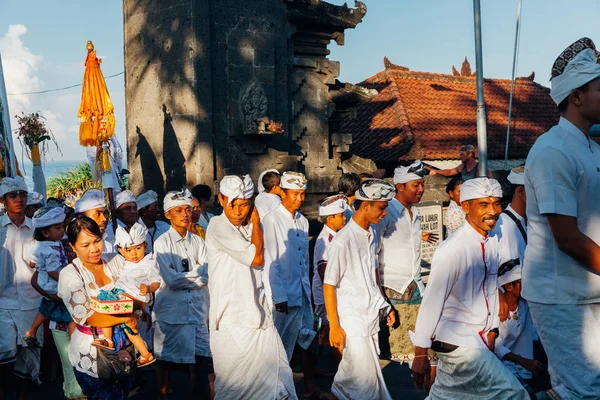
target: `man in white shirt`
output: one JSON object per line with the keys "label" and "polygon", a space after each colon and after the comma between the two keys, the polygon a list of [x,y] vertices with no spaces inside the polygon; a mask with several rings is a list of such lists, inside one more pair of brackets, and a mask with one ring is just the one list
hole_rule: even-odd
{"label": "man in white shirt", "polygon": [[597,336],[600,326],[600,225],[597,220],[600,210],[600,146],[589,138],[591,125],[600,123],[600,67],[597,50],[590,38],[583,38],[568,47],[556,60],[552,69],[551,96],[559,108],[561,115],[559,123],[537,139],[528,156],[525,169],[525,186],[527,194],[528,240],[523,271],[523,296],[528,302],[535,326],[547,353],[554,395],[564,399],[597,399],[600,392],[600,341]]}
{"label": "man in white shirt", "polygon": [[103,254],[107,256],[113,255],[117,253],[114,244],[114,231],[111,229],[107,229],[109,222],[109,214],[106,207],[106,202],[104,193],[100,190],[96,189],[89,189],[84,193],[80,199],[75,202],[75,215],[83,215],[92,219],[98,224],[99,228],[103,235],[102,238],[104,243]]}
{"label": "man in white shirt", "polygon": [[316,335],[312,306],[309,275],[308,236],[308,220],[298,211],[304,201],[307,181],[303,174],[295,172],[285,172],[281,177],[282,203],[264,218],[263,225],[265,248],[265,272],[269,278],[266,293],[274,306],[273,317],[275,325],[279,333],[289,360],[291,360],[296,342],[303,349],[302,353],[305,391],[307,395],[319,390],[313,384],[314,368],[314,355],[307,351]]}
{"label": "man in white shirt", "polygon": [[524,259],[527,242],[526,199],[527,198],[524,183],[525,180],[524,167],[517,167],[510,172],[507,178],[511,184],[513,189],[513,196],[511,202],[501,214],[495,229],[498,232],[500,257],[504,260],[511,260],[515,259],[522,267]]}
{"label": "man in white shirt", "polygon": [[293,378],[286,353],[278,333],[274,326],[271,313],[267,304],[263,283],[263,268],[264,262],[263,239],[258,212],[252,206],[251,199],[254,193],[254,185],[247,174],[243,179],[237,176],[225,176],[219,186],[220,191],[219,202],[223,208],[223,214],[213,218],[208,228],[206,241],[210,279],[209,288],[211,298],[210,317],[210,341],[216,377],[215,385],[216,399],[296,399]]}
{"label": "man in white shirt", "polygon": [[158,194],[152,190],[148,190],[136,198],[136,200],[138,207],[139,218],[138,223],[145,225],[148,230],[147,239],[148,247],[147,252],[152,254],[155,241],[164,233],[170,229],[170,225],[167,223],[159,220],[160,213],[160,209],[158,205]]}
{"label": "man in white shirt", "polygon": [[[18,177],[13,178],[7,177],[2,179],[0,186],[0,202],[6,207],[6,214],[0,217],[0,376],[0,397],[4,397],[4,388],[13,375],[30,380],[38,380],[40,364],[40,349],[27,346],[23,339],[34,319],[40,305],[41,297],[30,284],[34,269],[30,268],[28,261],[34,243],[33,234],[34,230],[32,222],[25,214],[27,199],[27,187],[22,178]],[[19,381],[19,395],[25,398],[27,390],[26,380]],[[41,342],[43,338],[42,330],[38,330],[37,340]]]}
{"label": "man in white shirt", "polygon": [[168,386],[168,371],[174,368],[174,364],[188,364],[193,391],[199,398],[208,399],[209,393],[208,374],[213,373],[210,369],[210,351],[207,321],[208,304],[207,275],[207,259],[205,243],[201,238],[188,232],[188,228],[191,217],[192,194],[186,189],[168,192],[164,200],[165,217],[171,222],[171,229],[155,241],[154,252],[164,284],[156,293],[156,299],[153,311],[154,329],[154,355],[159,361],[157,373],[159,392],[162,397],[167,396]]}
{"label": "man in white shirt", "polygon": [[498,311],[497,278],[499,262],[497,240],[493,231],[501,211],[500,200],[503,194],[500,184],[495,179],[475,178],[465,182],[461,189],[461,204],[466,214],[466,223],[438,247],[434,255],[427,287],[418,316],[415,331],[410,333],[412,341],[416,347],[412,370],[415,381],[419,387],[429,381],[430,365],[427,352],[429,348],[436,351],[439,358],[436,377],[429,395],[430,399],[484,398],[489,399],[529,399],[529,394],[493,353],[499,325]]}
{"label": "man in white shirt", "polygon": [[258,179],[258,191],[259,193],[255,200],[255,206],[261,219],[264,219],[266,215],[275,209],[278,208],[281,203],[281,176],[278,170],[274,169],[270,169],[262,172]]}
{"label": "man in white shirt", "polygon": [[330,344],[343,354],[332,387],[332,392],[336,399],[348,400],[355,399],[374,400],[379,399],[386,400],[391,398],[385,384],[379,363],[377,340],[380,318],[385,316],[388,326],[395,324],[395,315],[383,296],[379,279],[377,256],[380,239],[371,226],[378,223],[385,217],[388,202],[393,198],[395,189],[391,184],[379,179],[365,179],[356,193],[355,212],[352,218],[344,228],[340,230],[332,241],[328,250],[329,259],[324,277],[324,296],[330,327]]}
{"label": "man in white shirt", "polygon": [[115,204],[117,216],[117,221],[118,225],[124,227],[128,230],[137,222],[139,217],[138,210],[138,206],[135,197],[131,191],[127,190],[123,190],[116,195]]}

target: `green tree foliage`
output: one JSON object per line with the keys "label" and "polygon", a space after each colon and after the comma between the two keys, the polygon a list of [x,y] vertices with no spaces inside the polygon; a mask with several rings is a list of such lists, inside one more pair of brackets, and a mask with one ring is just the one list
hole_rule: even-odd
{"label": "green tree foliage", "polygon": [[48,183],[47,192],[48,196],[63,199],[67,199],[72,198],[76,199],[80,197],[84,191],[93,188],[101,188],[100,183],[93,180],[92,178],[91,169],[88,163],[82,163],[75,166],[70,170],[50,179]]}

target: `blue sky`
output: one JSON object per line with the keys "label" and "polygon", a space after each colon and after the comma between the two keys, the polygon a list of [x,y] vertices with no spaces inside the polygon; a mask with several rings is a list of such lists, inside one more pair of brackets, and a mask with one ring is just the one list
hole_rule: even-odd
{"label": "blue sky", "polygon": [[[8,93],[19,93],[57,88],[81,82],[88,38],[94,42],[99,56],[103,59],[102,69],[106,76],[123,71],[123,30],[122,1],[114,0],[101,2],[86,0],[0,0],[0,45]],[[356,83],[382,70],[384,55],[394,63],[419,71],[450,73],[453,64],[458,68],[466,55],[475,70],[472,0],[364,0],[368,8],[367,15],[357,28],[346,32],[345,46],[341,47],[332,42],[330,58],[341,62],[341,80]],[[578,38],[588,36],[600,43],[597,26],[600,15],[600,0],[523,0],[521,40],[517,76],[526,76],[535,70],[537,82],[547,86],[552,63],[563,49]],[[85,158],[84,150],[78,144],[78,128],[77,111],[81,94],[80,87],[68,90],[39,95],[9,96],[10,114],[40,110],[46,117],[63,151],[64,157],[52,153],[53,159],[80,160]],[[482,0],[484,72],[485,77],[509,78],[511,73],[517,0]],[[118,137],[125,148],[125,109],[123,76],[107,80],[108,86],[116,111]],[[345,1],[329,0],[336,5]]]}

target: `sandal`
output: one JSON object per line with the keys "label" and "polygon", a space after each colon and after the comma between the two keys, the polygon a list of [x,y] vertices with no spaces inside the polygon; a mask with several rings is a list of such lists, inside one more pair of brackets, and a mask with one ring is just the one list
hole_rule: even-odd
{"label": "sandal", "polygon": [[93,341],[92,345],[95,347],[106,350],[113,351],[115,350],[114,344],[112,340],[110,339],[105,339],[107,338],[102,339],[98,338]]}
{"label": "sandal", "polygon": [[146,367],[152,364],[157,361],[154,357],[152,353],[149,353],[148,356],[144,357],[140,355],[138,358],[137,363],[137,368],[141,368]]}
{"label": "sandal", "polygon": [[28,347],[37,348],[42,346],[36,337],[27,336],[27,335],[23,337],[23,341],[25,342]]}

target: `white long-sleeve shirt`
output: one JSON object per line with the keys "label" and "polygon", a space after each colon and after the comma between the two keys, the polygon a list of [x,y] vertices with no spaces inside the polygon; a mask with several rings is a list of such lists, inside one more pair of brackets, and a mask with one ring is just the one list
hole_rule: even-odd
{"label": "white long-sleeve shirt", "polygon": [[172,228],[155,242],[154,251],[158,264],[163,283],[157,292],[153,312],[154,319],[172,324],[205,324],[208,310],[208,292],[206,286],[208,279],[208,273],[206,247],[204,241],[198,236],[187,232],[183,238]]}
{"label": "white long-sleeve shirt", "polygon": [[389,310],[390,306],[385,300],[377,283],[378,264],[377,257],[379,238],[371,227],[367,231],[351,220],[334,237],[328,249],[329,260],[325,272],[324,283],[336,287],[337,306],[340,325],[349,336],[362,337],[369,337],[379,332],[379,316],[380,310]]}
{"label": "white long-sleeve shirt", "polygon": [[324,303],[323,283],[318,271],[319,267],[324,264],[326,265],[328,261],[328,254],[327,250],[336,234],[337,233],[326,225],[324,225],[321,232],[317,238],[314,249],[313,264],[312,292],[315,305],[323,305]]}
{"label": "white long-sleeve shirt", "polygon": [[499,335],[495,344],[495,353],[507,368],[515,375],[524,379],[532,379],[532,373],[521,366],[507,360],[502,359],[509,353],[513,353],[532,360],[534,356],[533,347],[533,323],[526,300],[520,298],[517,310],[509,313],[509,318],[505,321],[500,323],[499,330]]}
{"label": "white long-sleeve shirt", "polygon": [[308,220],[301,214],[296,212],[294,216],[281,205],[266,216],[263,223],[265,254],[265,272],[269,278],[267,287],[267,297],[272,297],[275,305],[286,301],[290,307],[303,305],[303,296],[307,296],[308,304],[311,304],[310,296],[311,292],[309,276],[308,233]]}
{"label": "white long-sleeve shirt", "polygon": [[208,285],[211,299],[210,315],[209,319],[211,330],[219,330],[220,325],[237,326],[259,329],[274,324],[266,301],[263,282],[263,269],[250,266],[256,254],[256,246],[251,243],[252,225],[235,227],[224,214],[212,218],[206,236],[206,240],[210,280]]}
{"label": "white long-sleeve shirt", "polygon": [[278,195],[265,192],[262,192],[256,197],[255,202],[255,206],[259,214],[261,220],[265,218],[267,214],[268,214],[272,211],[277,208],[281,205],[281,199]]}
{"label": "white long-sleeve shirt", "polygon": [[34,271],[29,265],[29,258],[35,242],[33,236],[34,229],[31,219],[27,218],[19,228],[11,221],[7,214],[0,218],[0,310],[31,310],[39,308],[41,296],[32,286],[30,282]]}
{"label": "white long-sleeve shirt", "polygon": [[422,282],[421,273],[421,252],[422,232],[418,209],[414,205],[411,209],[412,220],[409,211],[396,198],[389,202],[386,215],[376,227],[376,232],[382,236],[382,247],[379,257],[379,264],[382,274],[382,286],[392,289],[403,294],[412,281],[416,282],[421,292],[424,293],[425,288]]}
{"label": "white long-sleeve shirt", "polygon": [[497,238],[492,230],[487,238],[479,234],[469,223],[465,224],[438,247],[434,255],[427,287],[419,312],[414,333],[410,332],[411,340],[416,347],[430,348],[432,341],[437,340],[462,347],[473,348],[486,348],[487,332],[499,326],[497,292],[498,255]]}

